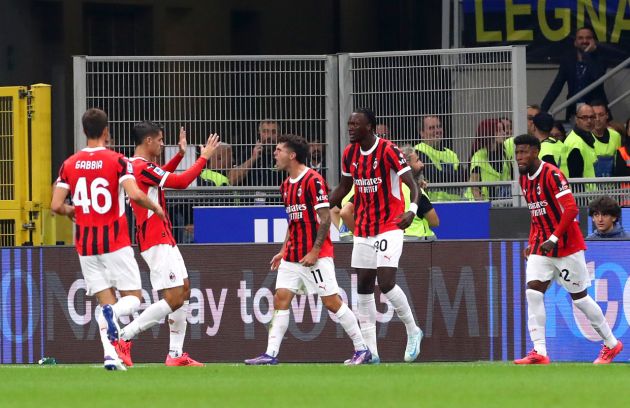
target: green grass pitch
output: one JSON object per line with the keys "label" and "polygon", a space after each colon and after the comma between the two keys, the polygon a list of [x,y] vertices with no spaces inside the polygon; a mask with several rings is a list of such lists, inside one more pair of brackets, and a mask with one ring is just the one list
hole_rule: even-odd
{"label": "green grass pitch", "polygon": [[561,363],[544,366],[517,366],[507,363],[417,363],[348,367],[338,364],[282,364],[278,366],[250,367],[239,364],[210,364],[202,368],[171,368],[158,364],[139,364],[125,372],[109,372],[96,365],[61,365],[53,366],[21,365],[0,365],[0,407],[170,407],[308,407],[312,406],[345,407],[381,406],[386,407],[528,407],[627,407],[630,403],[630,364],[618,363],[607,366]]}

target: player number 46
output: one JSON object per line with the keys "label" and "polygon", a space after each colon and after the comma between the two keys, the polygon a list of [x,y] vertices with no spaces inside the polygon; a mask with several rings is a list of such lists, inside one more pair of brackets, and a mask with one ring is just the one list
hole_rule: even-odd
{"label": "player number 46", "polygon": [[74,205],[82,208],[82,212],[86,214],[90,213],[90,207],[99,214],[104,214],[110,210],[112,206],[112,198],[110,192],[106,188],[110,185],[106,179],[100,177],[93,180],[88,189],[87,181],[85,177],[80,177],[77,181],[72,199]]}

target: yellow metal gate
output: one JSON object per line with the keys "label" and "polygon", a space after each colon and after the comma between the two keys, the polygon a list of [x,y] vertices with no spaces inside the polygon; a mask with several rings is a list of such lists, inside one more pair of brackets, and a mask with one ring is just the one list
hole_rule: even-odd
{"label": "yellow metal gate", "polygon": [[49,211],[51,192],[51,86],[44,84],[37,84],[30,86],[0,87],[0,246],[34,245],[55,244],[55,227]]}

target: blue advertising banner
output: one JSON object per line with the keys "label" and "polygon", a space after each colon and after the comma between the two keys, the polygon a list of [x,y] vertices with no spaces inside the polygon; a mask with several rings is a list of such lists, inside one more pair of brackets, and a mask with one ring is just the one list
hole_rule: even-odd
{"label": "blue advertising banner", "polygon": [[[521,254],[526,242],[493,242],[488,245],[491,262],[500,268],[489,268],[490,308],[490,332],[499,332],[497,337],[490,336],[491,356],[499,360],[507,360],[533,348],[527,329],[527,305],[524,297],[526,264]],[[594,273],[594,279],[588,293],[600,306],[614,334],[624,342],[630,344],[630,334],[628,330],[630,319],[630,281],[628,277],[630,270],[630,241],[588,241],[586,255],[587,268]],[[547,350],[552,361],[593,361],[602,347],[602,341],[581,311],[574,307],[568,292],[554,282],[545,293]]]}
{"label": "blue advertising banner", "polygon": [[[197,207],[193,208],[194,230],[194,243],[243,243],[284,242],[287,226],[286,210],[281,206],[255,206],[253,207]],[[434,230],[439,239],[488,239],[490,235],[489,214],[490,202],[470,202],[460,203],[435,203],[434,207],[440,218],[440,226]],[[338,234],[335,228],[331,228],[333,241]]]}
{"label": "blue advertising banner", "polygon": [[[525,241],[472,241],[406,242],[395,280],[406,294],[414,314],[425,335],[420,362],[441,361],[509,361],[523,356],[532,346],[528,336],[525,271],[526,263],[522,255]],[[70,247],[20,248],[0,248],[0,364],[34,363],[44,355],[56,357],[60,363],[97,362],[103,357],[94,315],[96,300],[87,294],[76,250]],[[273,292],[277,273],[269,270],[269,261],[278,250],[278,245],[180,245],[188,271],[191,287],[186,348],[197,359],[207,362],[237,362],[261,352],[266,345],[268,325],[273,314]],[[282,361],[309,362],[342,361],[352,353],[351,342],[316,295],[307,294],[296,296],[291,305],[291,323],[283,344]],[[588,243],[586,260],[595,278],[588,291],[601,307],[615,335],[630,346],[630,241],[598,241]],[[581,312],[574,308],[568,292],[553,283],[545,296],[547,350],[553,362],[572,361],[591,362],[596,358],[602,343]],[[391,304],[377,287],[375,296],[377,311],[377,333],[381,359],[390,362],[400,362],[406,342],[406,333]],[[134,346],[134,360],[138,362],[163,361],[168,350],[169,328],[165,321],[141,334]],[[358,298],[356,273],[350,266],[352,244],[336,243],[335,248],[335,268],[341,296],[356,314]],[[136,252],[143,284],[140,312],[159,299],[159,294],[150,287],[148,267]],[[630,349],[625,349],[615,361],[626,362],[630,356]],[[125,326],[135,317],[120,317]],[[317,341],[317,347],[304,347],[310,341]]]}

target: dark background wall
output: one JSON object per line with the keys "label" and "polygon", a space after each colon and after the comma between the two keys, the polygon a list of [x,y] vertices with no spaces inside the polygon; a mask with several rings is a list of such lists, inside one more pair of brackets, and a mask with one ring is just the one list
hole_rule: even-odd
{"label": "dark background wall", "polygon": [[211,0],[202,1],[190,0],[0,0],[0,86],[48,83],[53,86],[53,175],[64,158],[72,152],[73,109],[72,55],[236,55],[269,54],[328,54],[335,53],[439,48],[441,43],[441,2],[405,0],[307,0],[303,1]]}

